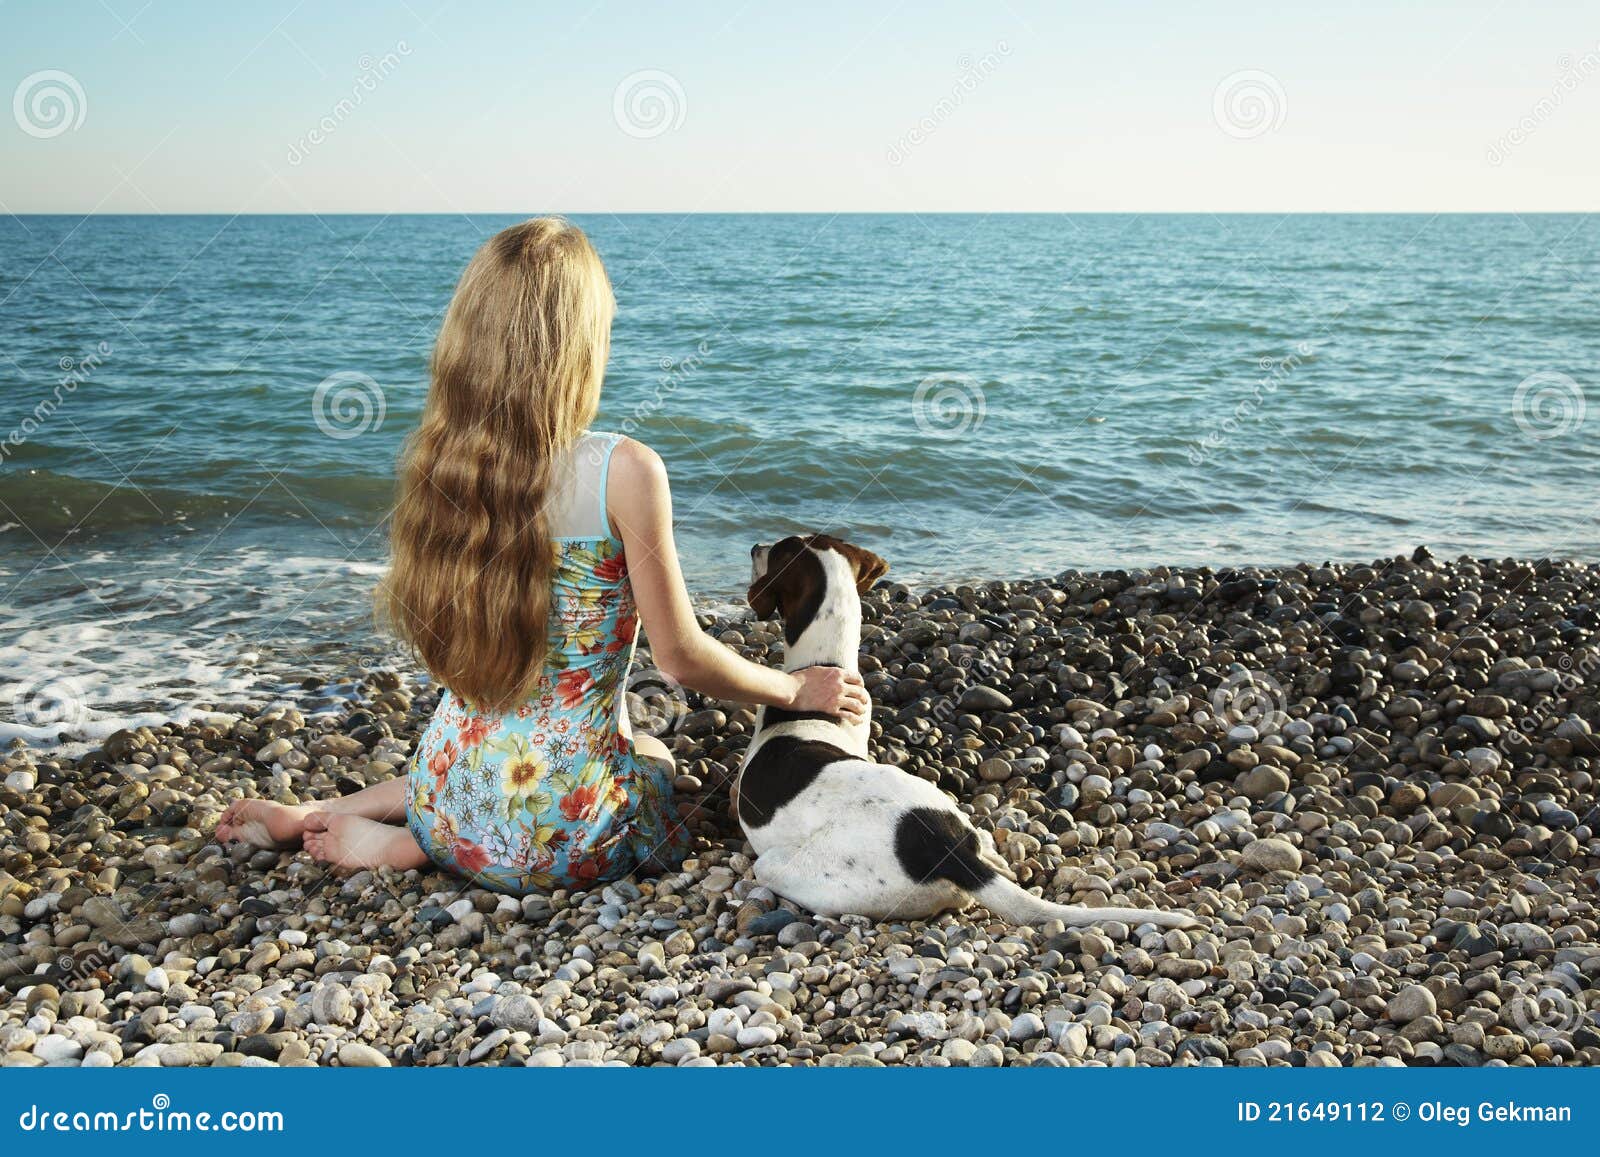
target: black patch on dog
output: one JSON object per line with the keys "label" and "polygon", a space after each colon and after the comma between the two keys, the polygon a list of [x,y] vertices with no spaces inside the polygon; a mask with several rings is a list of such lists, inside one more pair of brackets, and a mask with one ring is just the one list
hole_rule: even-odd
{"label": "black patch on dog", "polygon": [[934,808],[912,808],[902,815],[896,825],[894,850],[897,859],[907,874],[918,883],[927,883],[933,880],[946,880],[968,891],[977,891],[996,878],[996,870],[981,859],[978,835],[954,813]]}
{"label": "black patch on dog", "polygon": [[822,741],[779,736],[766,740],[744,769],[739,782],[739,820],[748,828],[759,828],[769,823],[779,809],[794,799],[813,783],[824,768],[831,764],[856,758],[837,746]]}
{"label": "black patch on dog", "polygon": [[786,641],[791,647],[815,618],[826,594],[827,576],[821,559],[802,537],[791,536],[774,545],[769,551],[766,572],[749,587],[748,600],[758,618],[769,618],[776,614],[783,618]]}
{"label": "black patch on dog", "polygon": [[[822,711],[797,711],[779,707],[768,706],[763,709],[762,726],[767,727],[780,723],[807,720],[825,721],[837,724],[842,722],[842,716]],[[808,666],[827,667],[840,667],[841,663],[821,662]]]}
{"label": "black patch on dog", "polygon": [[793,646],[813,621],[823,602],[827,587],[826,572],[820,558],[809,548],[797,553],[787,565],[789,569],[787,595],[783,607],[785,637],[787,645]]}
{"label": "black patch on dog", "polygon": [[841,716],[820,711],[798,711],[768,706],[763,716],[763,727],[770,727],[780,723],[807,720],[817,720],[835,723],[841,722]]}

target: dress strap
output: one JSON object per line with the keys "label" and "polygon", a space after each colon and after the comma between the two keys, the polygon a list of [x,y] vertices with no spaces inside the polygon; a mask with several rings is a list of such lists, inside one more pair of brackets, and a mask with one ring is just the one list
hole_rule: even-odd
{"label": "dress strap", "polygon": [[607,481],[611,455],[621,439],[621,435],[587,431],[570,449],[560,478],[547,504],[550,533],[557,539],[580,540],[617,537],[612,533],[606,509]]}
{"label": "dress strap", "polygon": [[600,458],[598,481],[598,499],[600,524],[611,538],[621,541],[610,523],[607,501],[610,460],[623,435],[616,433],[603,433],[597,432],[594,436],[605,439],[606,445]]}

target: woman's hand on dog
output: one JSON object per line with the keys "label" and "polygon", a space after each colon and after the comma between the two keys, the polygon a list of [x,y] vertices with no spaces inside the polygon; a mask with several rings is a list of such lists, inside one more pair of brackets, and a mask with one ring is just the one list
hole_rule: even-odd
{"label": "woman's hand on dog", "polygon": [[793,674],[796,686],[792,701],[786,706],[799,711],[816,711],[845,716],[850,722],[863,722],[870,717],[871,702],[859,674],[836,667],[819,666],[805,668]]}

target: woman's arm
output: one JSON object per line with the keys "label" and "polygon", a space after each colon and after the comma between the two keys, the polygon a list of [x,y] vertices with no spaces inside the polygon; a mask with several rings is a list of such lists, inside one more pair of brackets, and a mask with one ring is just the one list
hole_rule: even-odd
{"label": "woman's arm", "polygon": [[792,674],[750,662],[699,630],[683,580],[672,533],[671,497],[665,467],[654,450],[625,438],[613,453],[609,470],[607,514],[624,547],[636,602],[655,663],[663,672],[689,687],[711,697],[805,710],[841,713],[856,719],[865,718],[871,704],[858,675],[830,667],[814,667]]}

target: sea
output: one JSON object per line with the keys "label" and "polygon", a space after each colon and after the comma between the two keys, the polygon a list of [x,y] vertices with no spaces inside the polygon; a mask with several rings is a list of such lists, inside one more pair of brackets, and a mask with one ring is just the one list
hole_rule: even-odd
{"label": "sea", "polygon": [[[807,215],[576,215],[607,263],[619,306],[598,429],[620,430],[654,447],[669,466],[678,546],[692,595],[708,610],[737,604],[751,543],[802,530],[828,531],[877,550],[912,587],[1103,568],[1376,560],[1426,545],[1438,555],[1600,558],[1600,215]],[[425,400],[429,350],[458,275],[475,248],[516,216],[0,216],[0,739],[48,745],[240,701],[327,693],[329,673],[403,661],[373,627],[371,591],[383,568],[396,457]]]}

